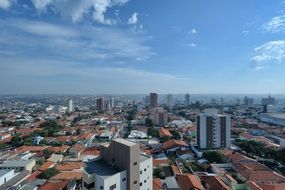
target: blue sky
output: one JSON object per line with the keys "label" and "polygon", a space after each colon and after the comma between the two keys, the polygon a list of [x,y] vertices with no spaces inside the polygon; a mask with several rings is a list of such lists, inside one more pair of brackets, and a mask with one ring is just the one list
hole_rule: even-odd
{"label": "blue sky", "polygon": [[84,94],[129,94],[146,93],[153,91],[160,93],[269,93],[285,93],[285,1],[271,0],[238,0],[234,1],[222,0],[213,1],[205,0],[89,0],[0,0],[0,93],[61,93]]}

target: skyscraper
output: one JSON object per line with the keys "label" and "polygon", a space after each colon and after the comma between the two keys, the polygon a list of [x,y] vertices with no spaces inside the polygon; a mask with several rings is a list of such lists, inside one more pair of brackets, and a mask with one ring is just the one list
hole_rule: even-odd
{"label": "skyscraper", "polygon": [[250,97],[245,96],[243,100],[243,104],[246,106],[250,107],[254,105],[254,99],[252,98],[248,98]]}
{"label": "skyscraper", "polygon": [[68,112],[70,113],[74,111],[73,100],[71,99],[69,99],[68,106]]}
{"label": "skyscraper", "polygon": [[114,108],[115,104],[114,101],[114,97],[111,97],[110,100],[110,107],[113,108]]}
{"label": "skyscraper", "polygon": [[105,98],[101,97],[97,99],[96,102],[96,106],[98,111],[103,111],[104,109],[104,99]]}
{"label": "skyscraper", "polygon": [[191,105],[190,93],[189,95],[188,92],[185,96],[185,106],[187,106]]}
{"label": "skyscraper", "polygon": [[173,99],[172,94],[167,94],[166,97],[166,102],[168,107],[172,107],[173,105]]}
{"label": "skyscraper", "polygon": [[218,110],[214,109],[206,109],[204,113],[197,117],[197,142],[199,147],[202,148],[226,148],[230,147],[231,127],[231,123],[230,116],[226,115],[218,114]]}
{"label": "skyscraper", "polygon": [[150,106],[151,108],[155,108],[158,107],[158,94],[156,93],[150,93]]}

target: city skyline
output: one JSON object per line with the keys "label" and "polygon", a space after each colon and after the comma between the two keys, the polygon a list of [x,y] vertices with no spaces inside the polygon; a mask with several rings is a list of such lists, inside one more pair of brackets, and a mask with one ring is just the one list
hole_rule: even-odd
{"label": "city skyline", "polygon": [[70,1],[49,0],[45,1],[27,0],[20,1],[12,0],[0,0],[0,94],[146,94],[152,91],[161,94],[184,94],[188,92],[192,94],[208,93],[215,94],[269,94],[281,94],[285,92],[284,77],[285,42],[284,38],[285,26],[285,1],[271,1],[263,0],[241,1],[231,2],[223,0],[217,2],[195,1],[182,1],[178,3],[167,1],[102,0]]}

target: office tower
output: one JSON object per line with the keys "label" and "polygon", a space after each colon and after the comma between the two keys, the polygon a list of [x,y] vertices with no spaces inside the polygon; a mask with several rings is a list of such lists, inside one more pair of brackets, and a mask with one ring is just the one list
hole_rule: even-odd
{"label": "office tower", "polygon": [[218,110],[216,109],[206,109],[204,113],[197,117],[197,142],[199,147],[203,149],[206,148],[226,148],[230,147],[231,129],[231,123],[230,116],[226,115],[218,114]]}
{"label": "office tower", "polygon": [[105,98],[101,97],[97,99],[96,102],[96,106],[98,111],[103,111],[104,109],[104,99]]}
{"label": "office tower", "polygon": [[173,105],[173,99],[172,94],[167,94],[166,97],[166,102],[168,107],[172,107]]}
{"label": "office tower", "polygon": [[151,108],[155,108],[158,107],[158,94],[156,93],[150,93],[150,106]]}
{"label": "office tower", "polygon": [[100,158],[89,161],[85,163],[83,179],[83,190],[115,190],[149,190],[153,189],[152,186],[152,171],[153,173],[152,164],[152,158],[144,154],[140,153],[140,145],[127,140],[118,138],[114,140],[109,143],[105,143],[100,145]]}
{"label": "office tower", "polygon": [[114,98],[112,96],[110,99],[110,107],[112,108],[116,107],[115,106]]}
{"label": "office tower", "polygon": [[151,115],[151,119],[152,119],[154,124],[157,125],[166,125],[168,122],[168,112],[166,111],[162,108],[156,108],[152,111]]}
{"label": "office tower", "polygon": [[139,102],[137,105],[137,110],[138,112],[142,112],[144,108],[145,107],[143,103]]}
{"label": "office tower", "polygon": [[71,99],[69,99],[68,106],[68,112],[70,113],[74,111],[73,100]]}
{"label": "office tower", "polygon": [[187,93],[185,96],[185,106],[190,106],[191,104],[190,94]]}
{"label": "office tower", "polygon": [[220,100],[220,105],[222,105],[223,107],[224,103],[224,98],[222,96]]}
{"label": "office tower", "polygon": [[150,104],[150,96],[146,96],[144,101],[147,106],[151,105]]}
{"label": "office tower", "polygon": [[250,97],[245,96],[243,100],[243,104],[246,106],[250,107],[254,105],[254,99],[252,98],[248,98]]}
{"label": "office tower", "polygon": [[262,105],[265,106],[271,105],[275,105],[275,98],[274,98],[269,95],[267,98],[262,98]]}

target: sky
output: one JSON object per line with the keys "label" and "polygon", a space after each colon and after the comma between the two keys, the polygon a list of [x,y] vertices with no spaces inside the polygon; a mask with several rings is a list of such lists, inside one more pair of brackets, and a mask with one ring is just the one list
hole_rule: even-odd
{"label": "sky", "polygon": [[151,92],[164,93],[208,93],[269,94],[285,94],[285,0],[214,0],[101,0],[0,0],[0,94],[143,94]]}

